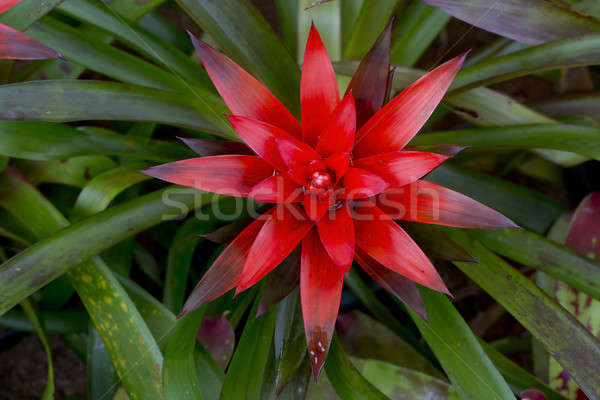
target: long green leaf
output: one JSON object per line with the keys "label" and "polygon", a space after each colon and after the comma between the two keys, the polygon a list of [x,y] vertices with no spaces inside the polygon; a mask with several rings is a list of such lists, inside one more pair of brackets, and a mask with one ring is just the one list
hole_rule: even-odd
{"label": "long green leaf", "polygon": [[0,17],[0,22],[21,31],[25,30],[38,20],[58,6],[63,0],[50,0],[46,1],[30,0],[22,0],[15,6],[4,13]]}
{"label": "long green leaf", "polygon": [[51,347],[43,323],[40,319],[32,303],[28,299],[24,299],[21,303],[21,307],[35,328],[46,354],[48,367],[47,368],[47,380],[44,392],[41,398],[43,400],[53,400],[54,398],[55,385],[54,378],[54,370]]}
{"label": "long green leaf", "polygon": [[37,160],[15,159],[12,163],[26,178],[30,182],[35,185],[42,183],[58,183],[81,188],[85,186],[88,182],[99,174],[116,167],[116,163],[107,156],[85,156],[66,158],[45,161]]}
{"label": "long green leaf", "polygon": [[144,1],[134,0],[113,0],[110,4],[111,10],[121,15],[126,19],[132,21],[136,20],[155,9],[166,1],[164,0],[148,0]]}
{"label": "long green leaf", "polygon": [[268,87],[295,115],[299,116],[299,98],[300,76],[298,67],[293,58],[262,15],[248,2],[244,0],[176,0],[182,7],[224,51],[228,55],[247,71]]}
{"label": "long green leaf", "polygon": [[[87,259],[109,248],[123,240],[166,220],[176,218],[213,200],[214,195],[187,188],[169,187],[109,209],[68,227],[11,258],[0,266],[0,316],[21,300],[62,274]],[[4,174],[0,188],[0,198],[5,196],[6,178]],[[33,221],[27,220],[26,224],[31,227]],[[36,210],[39,205],[32,205],[31,209]],[[57,212],[50,209],[51,214]]]}
{"label": "long green leaf", "polygon": [[396,8],[405,1],[399,0],[365,0],[354,25],[354,27],[343,52],[343,58],[347,60],[360,60],[369,50],[390,20]]}
{"label": "long green leaf", "polygon": [[325,364],[325,369],[327,376],[339,397],[343,400],[391,400],[366,379],[355,367],[343,349],[336,334],[334,334],[330,347],[327,360]]}
{"label": "long green leaf", "polygon": [[[245,327],[228,369],[221,395],[221,400],[259,400],[261,385],[272,343],[276,317],[276,307],[255,319],[250,318]],[[255,315],[261,296],[257,296],[249,316]]]}
{"label": "long green leaf", "polygon": [[587,156],[600,161],[600,129],[573,125],[551,124],[549,125],[533,125],[506,127],[501,127],[448,131],[416,136],[410,144],[417,145],[423,145],[451,143],[476,148],[511,148],[532,149],[541,148],[567,151]]}
{"label": "long green leaf", "polygon": [[[82,310],[62,310],[58,311],[50,310],[44,310],[40,317],[47,332],[64,334],[69,333],[82,333],[87,331],[89,318],[86,312]],[[15,330],[32,332],[35,331],[35,327],[23,312],[16,310],[11,310],[0,317],[0,326],[10,328]]]}
{"label": "long green leaf", "polygon": [[461,398],[466,399],[500,399],[513,400],[514,396],[501,375],[489,359],[466,323],[458,312],[444,295],[426,288],[421,288],[421,292],[427,311],[429,321],[425,321],[419,316],[411,311],[411,316],[419,328],[425,339],[436,355]]}
{"label": "long green leaf", "polygon": [[116,120],[154,122],[182,126],[209,132],[234,138],[238,136],[226,126],[221,112],[225,111],[222,101],[208,92],[198,93],[198,97],[189,96],[137,86],[108,82],[69,80],[41,81],[0,86],[0,118],[7,120],[36,120],[56,122],[63,122],[87,120]]}
{"label": "long green leaf", "polygon": [[111,359],[105,344],[100,334],[92,322],[90,323],[88,333],[86,359],[87,385],[87,396],[89,400],[102,400],[102,398],[113,398],[119,387],[119,383],[118,376]]}
{"label": "long green leaf", "polygon": [[508,264],[485,248],[481,243],[469,236],[466,232],[458,230],[451,230],[449,235],[475,258],[479,260],[479,264],[467,265],[469,263],[455,262],[453,263],[501,304],[537,339],[543,344],[546,349],[568,372],[590,399],[600,399],[600,388],[597,384],[596,368],[600,363],[600,343],[572,316],[534,284]]}
{"label": "long green leaf", "polygon": [[473,231],[472,235],[482,242],[485,246],[503,256],[523,264],[537,268],[549,275],[564,282],[596,299],[600,299],[600,263],[581,255],[565,246],[549,240],[532,232],[510,229],[504,230],[481,230]]}
{"label": "long green leaf", "polygon": [[600,34],[590,34],[585,36],[569,39],[564,39],[515,52],[504,56],[488,59],[466,68],[459,73],[451,86],[450,90],[464,90],[478,86],[488,85],[521,76],[537,72],[560,68],[600,64]]}

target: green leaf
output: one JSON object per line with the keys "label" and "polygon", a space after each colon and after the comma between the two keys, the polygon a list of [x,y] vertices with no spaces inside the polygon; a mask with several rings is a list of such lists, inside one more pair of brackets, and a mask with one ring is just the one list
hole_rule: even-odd
{"label": "green leaf", "polygon": [[87,386],[87,396],[89,400],[102,400],[102,398],[113,398],[120,385],[117,373],[113,365],[109,354],[100,334],[93,323],[89,323],[86,358]]}
{"label": "green leaf", "polygon": [[[163,399],[160,372],[162,362],[162,356],[147,327],[131,301],[111,272],[98,256],[82,264],[83,259],[73,255],[68,276],[70,283],[74,287],[100,333],[112,358],[123,384],[130,395],[146,399]],[[1,205],[14,215],[18,215],[28,227],[34,218],[36,223],[32,231],[40,240],[68,225],[68,221],[38,192],[15,171],[11,169],[5,172],[2,177],[3,183],[0,198]],[[1,282],[10,282],[5,290],[9,295],[22,289],[19,284],[19,278],[35,272],[36,283],[25,288],[25,292],[36,289],[34,285],[42,285],[51,280],[56,271],[40,270],[40,263],[36,263],[33,271],[24,264],[20,264],[8,280],[2,278]],[[50,254],[56,254],[58,258],[50,268],[63,273],[69,268],[63,269],[65,254],[70,258],[68,246],[63,246],[60,251],[41,252],[41,256],[47,260]],[[24,251],[7,261],[5,265],[26,252]],[[86,242],[92,242],[95,238],[88,238]],[[17,296],[25,296],[22,290]],[[67,230],[63,229],[59,234]]]}
{"label": "green leaf", "polygon": [[290,53],[293,55],[297,54],[297,47],[298,45],[297,40],[298,18],[298,0],[275,0],[275,5],[277,9],[282,37],[284,42]]}
{"label": "green leaf", "polygon": [[595,18],[590,17],[569,9],[563,1],[531,0],[504,0],[500,1],[488,0],[423,0],[428,4],[439,7],[459,19],[481,28],[524,43],[535,44],[553,41],[569,37],[573,37],[600,30],[600,21]]}
{"label": "green leaf", "polygon": [[360,60],[367,53],[390,20],[396,8],[404,2],[403,0],[365,0],[354,25],[354,27],[343,52],[343,59],[350,60]]}
{"label": "green leaf", "polygon": [[475,149],[482,148],[509,148],[532,149],[541,148],[567,151],[587,156],[600,161],[600,144],[598,140],[600,129],[573,125],[552,124],[550,125],[533,125],[461,130],[442,132],[436,132],[424,135],[418,135],[411,141],[411,145],[425,145],[449,143],[468,146]]}
{"label": "green leaf", "polygon": [[60,4],[59,9],[70,16],[103,29],[108,32],[121,42],[126,44],[177,76],[182,80],[209,90],[212,88],[209,78],[205,71],[197,66],[188,56],[171,45],[164,42],[137,25],[130,23],[115,15],[108,6],[97,1],[83,0],[70,0]]}
{"label": "green leaf", "polygon": [[268,87],[278,99],[282,101],[294,115],[299,115],[299,98],[300,76],[297,64],[271,27],[260,13],[248,2],[243,0],[176,0],[181,6],[223,50],[227,54],[243,68]]}
{"label": "green leaf", "polygon": [[436,355],[461,398],[468,399],[499,399],[514,400],[514,396],[504,379],[489,359],[466,323],[444,294],[422,287],[420,289],[427,310],[428,322],[423,319],[412,311],[410,313],[426,341]]}
{"label": "green leaf", "polygon": [[[168,187],[114,207],[70,226],[37,243],[0,265],[0,316],[21,300],[62,274],[85,260],[142,231],[167,220],[175,218],[214,199],[214,195],[187,188]],[[0,200],[5,204],[7,200],[9,183],[15,179],[5,173],[0,179]],[[25,223],[34,233],[37,228],[34,221],[27,219]],[[39,210],[40,205],[32,203],[28,209]],[[57,211],[50,209],[49,213],[57,215]],[[31,190],[20,186],[17,190]],[[22,207],[27,210],[27,204],[23,203]]]}
{"label": "green leaf", "polygon": [[0,23],[10,26],[18,30],[23,31],[30,27],[31,25],[58,6],[63,0],[50,0],[46,1],[32,0],[22,0],[16,5],[4,13],[0,17]]}
{"label": "green leaf", "polygon": [[18,159],[13,160],[13,164],[25,177],[30,182],[35,185],[42,183],[58,183],[81,188],[85,186],[92,179],[98,175],[112,168],[116,167],[116,163],[108,157],[104,156],[82,156],[56,160],[51,160],[47,161]]}
{"label": "green leaf", "polygon": [[534,107],[537,111],[556,117],[571,116],[583,116],[595,119],[596,120],[600,119],[600,116],[597,111],[600,106],[600,94],[594,93],[586,94],[572,95],[553,98],[547,101],[535,104]]}
{"label": "green leaf", "polygon": [[600,389],[597,384],[597,377],[594,371],[596,365],[600,365],[600,343],[574,318],[533,283],[504,261],[489,251],[479,242],[471,237],[465,231],[453,230],[449,233],[453,239],[467,250],[473,256],[479,260],[479,264],[472,265],[460,262],[454,262],[464,273],[493,297],[525,327],[568,372],[590,399],[600,397]]}
{"label": "green leaf", "polygon": [[54,371],[51,347],[44,327],[42,322],[39,318],[37,313],[32,303],[28,299],[24,299],[21,303],[21,307],[35,328],[46,354],[48,367],[46,386],[41,398],[43,400],[53,400],[54,398],[55,385],[54,380]]}
{"label": "green leaf", "polygon": [[475,237],[491,250],[503,256],[525,265],[537,268],[549,275],[564,282],[596,299],[600,299],[600,263],[590,259],[562,245],[531,232],[511,229],[504,229],[500,230],[482,230],[472,231],[471,235]]}
{"label": "green leaf", "polygon": [[226,109],[220,99],[209,93],[201,93],[198,98],[137,86],[108,82],[69,80],[30,82],[0,86],[0,118],[7,120],[36,120],[56,122],[65,122],[87,120],[119,120],[163,123],[200,130],[231,138],[238,138],[231,128],[227,128],[222,114]]}
{"label": "green leaf", "polygon": [[338,61],[341,57],[342,48],[341,45],[341,22],[340,3],[337,1],[323,3],[311,8],[305,9],[315,1],[309,0],[299,0],[298,5],[297,60],[302,64],[310,30],[313,23],[318,30],[324,45],[331,60]]}
{"label": "green leaf", "polygon": [[334,334],[330,347],[327,359],[325,363],[325,369],[327,376],[339,397],[343,400],[391,400],[366,379],[354,366],[342,347],[336,334]]}
{"label": "green leaf", "polygon": [[139,19],[144,15],[155,9],[166,1],[164,0],[148,0],[144,1],[134,0],[114,0],[109,3],[110,9],[114,12],[118,13],[126,19],[132,21]]}
{"label": "green leaf", "polygon": [[131,186],[150,178],[143,174],[137,173],[138,170],[146,168],[148,164],[142,163],[133,163],[121,167],[115,168],[98,175],[87,184],[79,194],[70,216],[71,221],[76,221],[93,214],[105,210],[117,195]]}
{"label": "green leaf", "polygon": [[488,85],[506,80],[533,73],[560,68],[600,64],[600,34],[590,34],[585,36],[569,39],[565,39],[529,48],[506,55],[482,61],[463,70],[458,74],[449,90],[464,90],[478,86]]}
{"label": "green leaf", "polygon": [[393,40],[391,50],[391,64],[399,66],[413,66],[427,49],[440,32],[450,20],[451,16],[443,11],[427,5],[420,0],[414,0],[401,15],[396,24],[396,28],[393,32],[393,36],[397,38]]}
{"label": "green leaf", "polygon": [[189,400],[205,399],[197,378],[196,366],[194,358],[197,332],[205,313],[205,306],[195,311],[184,316],[178,320],[169,338],[164,352],[165,356],[163,371],[165,390],[166,399]]}
{"label": "green leaf", "polygon": [[104,75],[124,82],[166,90],[178,91],[184,93],[193,94],[195,89],[183,80],[168,72],[123,50],[118,49],[102,42],[91,39],[74,28],[64,23],[49,17],[45,17],[27,30],[29,35],[47,46],[59,52],[66,58]]}
{"label": "green leaf", "polygon": [[276,317],[276,308],[269,311],[257,318],[252,318],[256,313],[260,297],[257,296],[250,314],[250,318],[246,324],[232,359],[225,378],[221,395],[221,400],[259,400],[261,387],[269,353],[272,343]]}

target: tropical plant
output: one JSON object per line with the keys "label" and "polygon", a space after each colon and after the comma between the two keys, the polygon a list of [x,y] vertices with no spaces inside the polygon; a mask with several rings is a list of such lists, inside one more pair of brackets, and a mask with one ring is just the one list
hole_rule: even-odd
{"label": "tropical plant", "polygon": [[[597,1],[509,0],[355,0],[250,2],[246,0],[45,0],[0,1],[0,150],[0,343],[17,332],[36,332],[48,359],[44,400],[63,395],[56,379],[62,368],[52,354],[56,335],[87,363],[88,399],[430,399],[600,398],[599,283],[597,232],[600,221],[597,193],[575,205],[597,185],[574,184],[576,174],[586,174],[600,158],[599,100],[600,12]],[[477,26],[490,32],[483,44],[470,40]],[[0,382],[0,397],[15,395]],[[169,186],[151,176],[180,185]]]}

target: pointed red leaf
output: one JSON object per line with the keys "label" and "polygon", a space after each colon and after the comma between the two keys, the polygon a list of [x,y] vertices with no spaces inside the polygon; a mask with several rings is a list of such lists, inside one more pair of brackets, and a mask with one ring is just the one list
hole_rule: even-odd
{"label": "pointed red leaf", "polygon": [[236,286],[242,273],[245,260],[255,239],[273,210],[271,210],[253,222],[237,236],[237,238],[220,254],[192,292],[190,296],[187,300],[180,315],[181,316],[186,314],[217,298],[232,289]]}
{"label": "pointed red leaf", "polygon": [[270,163],[276,168],[283,172],[288,170],[287,164],[280,153],[278,142],[280,140],[284,140],[294,144],[300,149],[312,155],[317,153],[308,146],[295,138],[287,132],[275,126],[250,118],[232,115],[227,117],[235,130],[248,146],[261,157]]}
{"label": "pointed red leaf", "polygon": [[356,112],[352,93],[350,90],[335,109],[327,125],[320,135],[316,150],[324,157],[337,153],[350,153],[354,145],[354,139],[356,127]]}
{"label": "pointed red leaf", "polygon": [[386,190],[390,185],[381,177],[367,170],[358,168],[349,168],[343,179],[343,184],[346,191],[340,196],[343,198],[351,198],[353,199],[371,197]]}
{"label": "pointed red leaf", "polygon": [[318,196],[308,193],[306,193],[304,197],[304,209],[308,217],[313,221],[319,221],[328,211],[332,205],[331,202],[331,198],[327,197],[322,198]]}
{"label": "pointed red leaf", "polygon": [[218,156],[188,159],[152,167],[141,172],[153,177],[176,184],[195,188],[215,193],[239,197],[245,197],[255,185],[273,174],[273,167],[259,157],[243,155],[224,155]]}
{"label": "pointed red leaf", "polygon": [[57,58],[61,58],[60,54],[51,49],[21,32],[9,26],[0,23],[0,59],[38,60]]}
{"label": "pointed red leaf", "polygon": [[278,174],[268,178],[254,186],[249,193],[248,196],[260,202],[273,203],[285,203],[298,202],[302,201],[304,194],[303,188],[286,175]]}
{"label": "pointed red leaf", "polygon": [[336,153],[325,160],[325,164],[328,169],[334,172],[336,180],[341,180],[346,173],[349,167],[350,163],[350,157],[348,153]]}
{"label": "pointed red leaf", "polygon": [[384,266],[398,273],[415,282],[446,294],[450,294],[444,283],[433,265],[414,241],[389,217],[369,201],[361,201],[355,205],[353,216],[355,221],[356,239],[356,244],[369,255]]}
{"label": "pointed red leaf", "polygon": [[372,278],[378,282],[389,292],[396,296],[412,310],[427,320],[426,310],[416,283],[409,279],[387,268],[368,255],[365,251],[357,247],[355,253],[355,257],[357,261],[361,266]]}
{"label": "pointed red leaf", "polygon": [[408,186],[383,193],[377,197],[376,202],[378,207],[392,218],[427,223],[467,228],[480,228],[484,229],[518,227],[514,222],[496,211],[462,194],[449,189],[423,180],[419,180]]}
{"label": "pointed red leaf", "polygon": [[22,0],[0,0],[0,14],[5,12],[13,7],[21,1]]}
{"label": "pointed red leaf", "polygon": [[310,31],[306,46],[301,77],[301,109],[304,141],[312,146],[316,145],[320,134],[324,129],[339,101],[339,88],[332,64],[318,32],[313,24]]}
{"label": "pointed red leaf", "polygon": [[343,270],[333,263],[321,243],[316,230],[312,230],[303,241],[300,281],[302,310],[303,315],[308,353],[315,377],[318,378],[328,353],[339,308],[343,283]]}
{"label": "pointed red leaf", "polygon": [[401,150],[414,136],[426,122],[440,102],[463,63],[466,55],[455,58],[438,67],[412,84],[374,115],[358,132],[354,151],[355,157],[359,158],[377,154]]}
{"label": "pointed red leaf", "polygon": [[450,157],[443,155],[433,153],[409,151],[395,151],[397,152],[385,153],[355,160],[354,166],[374,173],[382,178],[389,183],[391,187],[401,187],[411,183],[417,180],[430,172]]}
{"label": "pointed red leaf", "polygon": [[348,91],[352,90],[356,102],[357,120],[357,129],[361,127],[383,106],[388,86],[388,77],[390,69],[390,56],[391,34],[392,22],[390,22],[381,34],[371,49],[360,63],[348,87]]}
{"label": "pointed red leaf", "polygon": [[274,95],[259,82],[230,59],[189,33],[191,39],[198,54],[212,81],[221,96],[233,114],[252,118],[278,127],[298,138],[302,138],[302,127],[292,115]]}
{"label": "pointed red leaf", "polygon": [[314,224],[306,215],[299,206],[292,204],[278,205],[259,233],[246,259],[241,279],[238,285],[238,292],[245,290],[256,283],[284,260],[302,239]]}
{"label": "pointed red leaf", "polygon": [[255,154],[245,143],[241,142],[218,140],[187,138],[178,138],[181,140],[196,153],[203,157],[219,155],[228,155],[232,154],[249,155],[253,155]]}
{"label": "pointed red leaf", "polygon": [[354,256],[355,240],[354,223],[350,214],[348,202],[344,202],[340,209],[333,213],[328,213],[321,218],[317,224],[319,236],[324,247],[334,263],[346,271],[351,267]]}
{"label": "pointed red leaf", "polygon": [[319,154],[309,146],[302,142],[293,140],[283,139],[276,139],[276,141],[281,157],[289,169],[301,166],[306,166],[312,162],[321,160]]}

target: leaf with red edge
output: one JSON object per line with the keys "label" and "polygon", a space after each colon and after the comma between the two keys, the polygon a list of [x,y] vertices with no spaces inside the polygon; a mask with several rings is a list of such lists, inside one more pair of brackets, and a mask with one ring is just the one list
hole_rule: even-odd
{"label": "leaf with red edge", "polygon": [[347,271],[351,266],[354,258],[355,240],[354,223],[349,210],[349,206],[348,202],[344,202],[340,209],[333,212],[327,213],[321,218],[317,224],[318,232],[323,246],[326,250],[332,261],[337,265]]}
{"label": "leaf with red edge", "polygon": [[356,239],[356,244],[370,256],[389,269],[404,276],[409,279],[422,285],[446,294],[450,294],[444,283],[433,265],[418,246],[401,227],[382,211],[369,201],[359,201],[355,205],[353,216],[355,221]]}
{"label": "leaf with red edge", "polygon": [[318,153],[325,157],[337,153],[350,153],[354,145],[354,139],[356,127],[356,110],[353,95],[350,90],[344,97],[334,111],[327,125],[321,134],[316,149]]}
{"label": "leaf with red edge", "polygon": [[302,138],[302,127],[293,116],[274,95],[259,82],[230,59],[207,44],[199,40],[193,35],[189,33],[191,39],[200,58],[217,90],[234,115],[244,116],[265,122],[278,127],[298,138]]}
{"label": "leaf with red edge", "polygon": [[278,144],[278,140],[286,140],[293,144],[302,151],[312,154],[317,153],[299,140],[294,138],[291,134],[273,125],[255,119],[233,115],[228,117],[228,118],[235,131],[254,152],[267,161],[282,172],[288,169],[287,164],[280,153]]}
{"label": "leaf with red edge", "polygon": [[391,35],[392,22],[390,22],[381,34],[371,49],[360,63],[348,87],[347,92],[352,91],[355,99],[357,118],[357,129],[361,127],[383,106],[388,86],[388,76],[390,72],[390,57]]}
{"label": "leaf with red edge", "polygon": [[178,138],[181,140],[196,153],[203,157],[221,155],[229,155],[233,154],[246,155],[253,155],[255,154],[246,144],[242,142],[218,140],[190,138]]}
{"label": "leaf with red edge", "polygon": [[388,189],[390,185],[383,178],[372,172],[358,168],[349,168],[343,178],[344,192],[340,197],[350,199],[364,198],[376,195]]}
{"label": "leaf with red edge", "polygon": [[343,269],[339,268],[331,259],[322,245],[315,228],[306,237],[303,242],[300,280],[302,311],[304,320],[306,339],[309,356],[315,377],[317,380],[328,353],[339,308],[343,283]]}
{"label": "leaf with red edge", "polygon": [[387,268],[366,253],[363,249],[357,248],[355,254],[356,260],[369,275],[378,282],[389,292],[397,297],[412,310],[425,319],[427,319],[425,307],[416,283],[409,279]]}
{"label": "leaf with red edge", "polygon": [[12,27],[0,23],[0,59],[38,60],[46,59],[61,58],[60,54]]}
{"label": "leaf with red edge", "polygon": [[235,343],[235,334],[232,326],[227,319],[225,313],[223,315],[204,319],[197,334],[197,339],[214,359],[219,367],[224,371],[234,351]]}
{"label": "leaf with red edge", "polygon": [[298,286],[300,273],[300,266],[301,246],[297,246],[280,265],[280,266],[267,275],[265,284],[263,288],[257,312],[257,317],[270,310],[276,304],[287,296]]}
{"label": "leaf with red edge", "polygon": [[253,187],[247,195],[257,201],[268,203],[288,203],[301,201],[304,195],[303,188],[285,174],[277,174],[267,178]]}
{"label": "leaf with red edge", "polygon": [[500,213],[462,194],[449,189],[423,180],[419,180],[403,188],[391,190],[382,194],[375,199],[378,207],[392,218],[427,223],[467,228],[519,228],[516,224]]}
{"label": "leaf with red edge", "polygon": [[393,187],[401,187],[409,184],[419,179],[433,170],[450,157],[445,155],[433,153],[409,151],[397,151],[395,152],[385,153],[354,160],[355,167],[364,169],[376,174],[384,179]]}
{"label": "leaf with red edge", "polygon": [[0,0],[0,14],[5,12],[13,7],[21,1],[22,0]]}
{"label": "leaf with red edge", "polygon": [[357,158],[365,157],[376,154],[401,150],[415,135],[422,127],[429,118],[443,97],[466,58],[466,53],[443,64],[418,80],[403,91],[379,111],[357,132],[354,153]]}
{"label": "leaf with red edge", "polygon": [[326,126],[339,102],[339,89],[331,61],[318,32],[313,23],[307,41],[301,79],[301,109],[304,141],[310,145],[316,145],[320,134]]}
{"label": "leaf with red edge", "polygon": [[149,168],[140,172],[156,178],[180,185],[196,188],[210,192],[239,197],[247,195],[254,186],[273,174],[273,167],[261,158],[256,156],[238,155],[217,156],[189,159],[165,164]]}
{"label": "leaf with red edge", "polygon": [[272,213],[258,234],[246,258],[241,278],[237,286],[238,293],[252,286],[282,262],[293,250],[314,224],[306,215],[300,206],[293,204],[286,204],[275,207]]}
{"label": "leaf with red edge", "polygon": [[265,223],[265,219],[271,215],[274,210],[271,210],[252,223],[238,235],[234,241],[221,253],[194,289],[184,305],[183,309],[179,316],[186,314],[217,298],[235,287],[238,282],[243,270],[244,263],[254,241]]}

